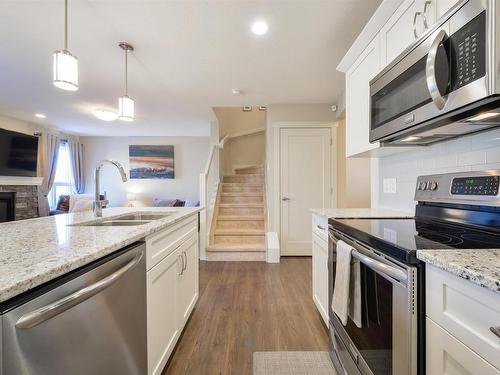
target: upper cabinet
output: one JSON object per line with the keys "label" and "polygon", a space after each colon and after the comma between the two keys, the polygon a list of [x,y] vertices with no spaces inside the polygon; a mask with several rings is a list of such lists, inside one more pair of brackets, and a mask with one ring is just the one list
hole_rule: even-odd
{"label": "upper cabinet", "polygon": [[436,24],[440,17],[450,10],[460,0],[384,0],[337,68],[346,74],[346,156],[375,157],[399,152],[409,149],[401,147],[381,147],[379,142],[369,143],[370,113],[370,91],[369,82],[417,39]]}
{"label": "upper cabinet", "polygon": [[351,68],[346,73],[346,156],[352,156],[378,147],[378,143],[370,143],[368,128],[370,112],[370,103],[369,82],[380,70],[380,52],[379,37],[374,39],[360,56]]}

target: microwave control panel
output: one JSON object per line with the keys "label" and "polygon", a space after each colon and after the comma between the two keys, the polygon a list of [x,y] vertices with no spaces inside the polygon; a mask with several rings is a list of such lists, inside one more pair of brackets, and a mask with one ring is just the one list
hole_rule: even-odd
{"label": "microwave control panel", "polygon": [[452,91],[456,90],[486,75],[486,11],[484,11],[452,35],[449,39],[451,53]]}
{"label": "microwave control panel", "polygon": [[490,196],[494,196],[498,195],[499,189],[500,177],[495,175],[491,175],[490,176],[468,177],[454,178],[452,182],[451,191],[452,195],[463,195]]}

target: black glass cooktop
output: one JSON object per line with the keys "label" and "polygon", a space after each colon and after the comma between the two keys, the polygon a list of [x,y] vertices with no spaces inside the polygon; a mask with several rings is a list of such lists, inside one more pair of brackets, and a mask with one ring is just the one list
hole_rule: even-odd
{"label": "black glass cooktop", "polygon": [[422,219],[330,219],[330,224],[336,229],[350,236],[405,262],[417,262],[415,251],[425,249],[448,249],[452,248],[465,249],[500,248],[500,234],[482,231],[463,226]]}

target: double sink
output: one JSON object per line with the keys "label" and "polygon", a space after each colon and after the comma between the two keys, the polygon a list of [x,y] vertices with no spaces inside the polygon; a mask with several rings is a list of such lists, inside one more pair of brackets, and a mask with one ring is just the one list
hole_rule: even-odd
{"label": "double sink", "polygon": [[104,218],[103,220],[76,224],[72,226],[134,226],[147,224],[153,222],[151,221],[162,219],[171,215],[172,213],[133,213],[116,217],[108,218]]}

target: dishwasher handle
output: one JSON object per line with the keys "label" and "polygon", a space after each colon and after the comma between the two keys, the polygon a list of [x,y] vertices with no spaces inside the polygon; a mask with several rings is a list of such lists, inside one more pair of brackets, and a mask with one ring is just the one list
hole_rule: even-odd
{"label": "dishwasher handle", "polygon": [[16,328],[23,329],[27,329],[32,328],[49,319],[77,305],[102,291],[116,282],[126,273],[137,265],[141,260],[143,256],[143,250],[131,260],[131,261],[121,268],[102,279],[75,292],[43,307],[37,309],[20,317],[15,324]]}

